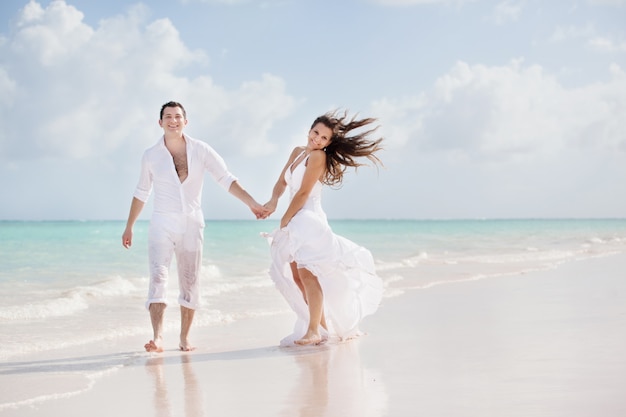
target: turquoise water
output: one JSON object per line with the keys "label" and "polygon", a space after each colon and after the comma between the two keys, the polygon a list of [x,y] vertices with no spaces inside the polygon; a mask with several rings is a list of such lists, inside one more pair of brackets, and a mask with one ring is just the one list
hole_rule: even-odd
{"label": "turquoise water", "polygon": [[[51,222],[20,222],[0,221],[0,341],[0,360],[7,357],[149,333],[144,305],[147,288],[147,221],[138,222],[135,228],[134,246],[128,251],[121,244],[124,221]],[[394,297],[406,292],[472,279],[491,278],[541,269],[555,268],[562,263],[577,259],[626,252],[626,219],[555,220],[331,220],[334,231],[370,249],[374,256],[378,271],[386,286],[386,297]],[[259,233],[272,231],[278,222],[272,221],[207,221],[202,277],[203,308],[197,312],[195,324],[199,327],[221,325],[252,316],[284,313],[288,308],[275,289],[267,273],[269,262],[269,247]],[[173,278],[171,288],[173,305],[176,298],[176,284]],[[178,325],[173,318],[166,325],[174,328]]]}
{"label": "turquoise water", "polygon": [[[619,248],[626,235],[626,219],[562,220],[539,220],[336,220],[330,222],[336,233],[343,235],[370,249],[376,258],[382,262],[403,260],[424,253],[432,255],[453,257],[465,254],[492,256],[494,260],[503,255],[524,252],[531,248],[543,251],[578,250],[588,244],[597,250],[610,249],[614,243]],[[122,221],[0,222],[0,282],[23,281],[53,283],[57,280],[84,279],[114,275],[145,275],[147,251],[146,241],[148,222],[140,220],[135,227],[134,247],[127,251],[121,247],[121,234],[125,225]],[[278,225],[275,221],[208,221],[205,233],[205,259],[235,273],[249,273],[267,262],[267,244],[259,236],[261,232],[270,231]]]}

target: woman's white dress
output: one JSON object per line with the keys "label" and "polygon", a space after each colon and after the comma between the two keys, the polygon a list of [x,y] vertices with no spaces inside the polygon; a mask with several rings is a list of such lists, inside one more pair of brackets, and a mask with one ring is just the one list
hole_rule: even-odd
{"label": "woman's white dress", "polygon": [[[276,286],[297,315],[293,333],[282,340],[280,345],[289,345],[304,336],[307,330],[309,317],[308,307],[300,290],[295,283],[289,263],[295,261],[299,268],[305,268],[313,273],[318,279],[324,295],[324,310],[330,338],[337,335],[341,340],[359,335],[359,323],[366,316],[376,312],[382,297],[383,289],[382,280],[376,275],[373,257],[368,250],[341,236],[333,234],[321,205],[322,182],[317,181],[304,206],[299,210],[286,227],[275,231],[268,235],[271,246],[272,263],[270,269],[270,275]],[[308,156],[292,170],[292,165],[286,170],[285,177],[292,198],[301,185],[308,160]]]}

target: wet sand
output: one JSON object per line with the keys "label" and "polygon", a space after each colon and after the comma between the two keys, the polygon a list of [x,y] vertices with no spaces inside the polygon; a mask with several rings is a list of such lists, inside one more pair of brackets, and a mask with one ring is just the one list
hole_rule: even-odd
{"label": "wet sand", "polygon": [[525,416],[585,416],[622,417],[626,413],[626,254],[566,263],[555,270],[437,286],[386,298],[377,313],[364,321],[362,328],[368,335],[348,342],[305,347],[279,348],[278,341],[291,330],[293,316],[289,314],[257,318],[192,333],[198,350],[186,354],[175,350],[176,335],[167,335],[172,347],[162,354],[149,354],[140,349],[147,340],[131,339],[123,346],[113,344],[56,352],[43,358],[19,359],[0,364],[0,416],[271,416]]}

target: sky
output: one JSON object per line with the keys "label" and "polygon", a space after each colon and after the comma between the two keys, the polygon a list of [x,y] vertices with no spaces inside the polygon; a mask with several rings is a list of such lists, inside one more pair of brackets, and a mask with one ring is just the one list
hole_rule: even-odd
{"label": "sky", "polygon": [[[132,0],[1,1],[0,8],[0,220],[125,220],[137,182],[142,152],[160,139],[159,111],[162,104],[173,99],[185,105],[189,122],[184,132],[216,148],[240,182],[260,203],[265,203],[293,147],[305,144],[312,120],[331,109],[346,109],[350,114],[376,118],[385,149],[380,154],[384,168],[367,166],[348,171],[341,189],[325,188],[324,205],[330,219],[445,219],[626,217],[626,0],[309,0],[177,0],[136,2]],[[207,174],[202,205],[207,219],[253,219],[244,205],[215,184]],[[274,218],[279,219],[288,202],[284,195]],[[150,203],[141,216],[149,218]]]}

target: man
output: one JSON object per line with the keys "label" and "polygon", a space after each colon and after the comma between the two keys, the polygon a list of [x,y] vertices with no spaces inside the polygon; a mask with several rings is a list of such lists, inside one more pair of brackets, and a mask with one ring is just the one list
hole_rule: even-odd
{"label": "man", "polygon": [[201,197],[205,171],[210,173],[214,180],[249,207],[258,219],[267,217],[268,211],[251,197],[228,170],[223,160],[207,143],[193,139],[182,132],[187,124],[186,111],[180,103],[168,102],[161,107],[159,124],[165,133],[157,144],[146,150],[143,156],[139,181],[135,191],[122,241],[123,247],[128,248],[132,245],[133,227],[152,191],[154,190],[154,206],[148,235],[150,276],[150,284],[146,306],[149,310],[153,329],[153,338],[144,346],[147,352],[163,352],[163,317],[167,302],[166,289],[171,261],[174,254],[177,260],[180,292],[178,300],[181,307],[180,349],[184,351],[194,350],[187,337],[199,302],[199,276],[202,259],[204,218],[201,207]]}

